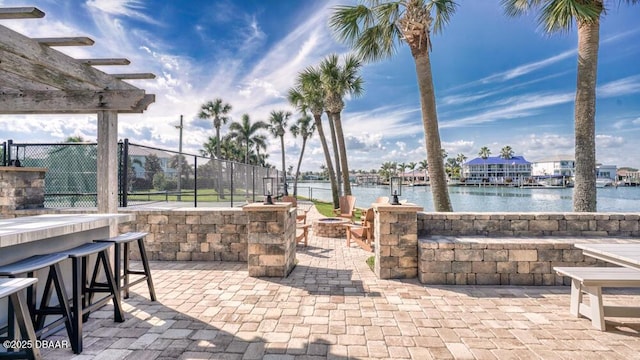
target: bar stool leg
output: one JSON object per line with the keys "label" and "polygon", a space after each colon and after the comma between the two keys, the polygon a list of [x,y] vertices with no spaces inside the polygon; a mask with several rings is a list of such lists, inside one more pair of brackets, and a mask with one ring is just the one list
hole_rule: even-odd
{"label": "bar stool leg", "polygon": [[124,322],[124,312],[122,308],[120,293],[118,289],[108,257],[107,250],[98,253],[98,260],[102,261],[104,267],[107,284],[114,294],[113,302],[114,304],[114,318],[116,322]]}
{"label": "bar stool leg", "polygon": [[142,262],[143,267],[145,274],[150,296],[151,301],[156,301],[156,296],[154,287],[151,275],[151,272],[144,244],[142,238],[138,240],[138,245]]}
{"label": "bar stool leg", "polygon": [[[9,296],[10,298],[10,303],[15,311],[15,318],[21,333],[24,337],[26,335],[27,339],[35,340],[36,338],[35,332],[30,318],[26,318],[25,315],[28,311],[26,306],[20,300],[18,293],[14,293]],[[40,360],[42,358],[39,350],[35,345],[29,349],[26,349],[27,353],[31,359]],[[9,322],[13,322],[13,319],[9,319]]]}
{"label": "bar stool leg", "polygon": [[[123,258],[123,266],[124,274],[122,275],[123,281],[124,298],[127,299],[129,298],[129,254],[130,248],[128,242],[123,243],[123,250],[122,254]],[[120,257],[121,252],[118,252]]]}
{"label": "bar stool leg", "polygon": [[74,353],[79,354],[82,352],[83,348],[82,336],[83,310],[82,312],[83,304],[83,283],[82,281],[84,277],[81,272],[83,267],[79,258],[73,257],[72,262],[73,292],[72,319],[73,329],[71,343],[74,349]]}

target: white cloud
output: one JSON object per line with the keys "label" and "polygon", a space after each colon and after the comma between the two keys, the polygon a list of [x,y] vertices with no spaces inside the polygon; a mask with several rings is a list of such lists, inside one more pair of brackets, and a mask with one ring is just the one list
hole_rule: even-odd
{"label": "white cloud", "polygon": [[624,138],[616,136],[607,135],[601,134],[597,134],[596,137],[596,147],[599,148],[618,148],[623,145],[624,145],[625,141]]}

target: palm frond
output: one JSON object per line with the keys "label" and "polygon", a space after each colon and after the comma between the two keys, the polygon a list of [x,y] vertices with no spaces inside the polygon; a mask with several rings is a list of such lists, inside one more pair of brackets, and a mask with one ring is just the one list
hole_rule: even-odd
{"label": "palm frond", "polygon": [[535,5],[534,5],[532,0],[501,0],[501,4],[507,16],[514,17],[523,15],[530,11]]}
{"label": "palm frond", "polygon": [[446,25],[449,23],[452,16],[455,12],[458,6],[456,2],[452,0],[430,0],[426,5],[427,10],[431,12],[435,9],[433,28],[433,33],[436,34],[441,33]]}
{"label": "palm frond", "polygon": [[591,23],[599,21],[600,15],[602,11],[602,4],[595,1],[573,0],[547,0],[540,13],[538,20],[541,25],[546,32],[567,31],[571,29],[574,20],[584,23]]}

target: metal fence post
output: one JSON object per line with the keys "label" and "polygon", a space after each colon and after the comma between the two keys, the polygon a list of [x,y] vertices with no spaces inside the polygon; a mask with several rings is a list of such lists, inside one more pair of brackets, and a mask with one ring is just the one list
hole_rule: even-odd
{"label": "metal fence post", "polygon": [[198,183],[197,178],[198,180],[197,172],[198,164],[197,166],[197,161],[198,157],[196,156],[194,156],[194,207],[197,207],[197,195]]}
{"label": "metal fence post", "polygon": [[127,138],[125,138],[122,147],[121,155],[123,158],[121,163],[123,164],[122,175],[122,182],[121,184],[122,188],[121,195],[122,193],[121,202],[121,207],[128,207],[128,190],[129,192],[128,183],[129,157],[129,152],[128,145],[129,147],[129,142]]}
{"label": "metal fence post", "polygon": [[11,149],[13,144],[13,140],[11,139],[10,138],[7,142],[6,159],[6,163],[7,165],[10,164],[11,160]]}
{"label": "metal fence post", "polygon": [[231,170],[230,175],[231,173],[230,180],[230,206],[233,207],[234,199],[234,163],[232,162],[230,163],[231,167]]}

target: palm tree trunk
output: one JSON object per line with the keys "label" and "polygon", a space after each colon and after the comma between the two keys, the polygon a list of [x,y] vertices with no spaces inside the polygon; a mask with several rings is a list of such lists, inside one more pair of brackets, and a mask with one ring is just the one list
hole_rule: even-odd
{"label": "palm tree trunk", "polygon": [[341,192],[341,185],[340,187],[341,178],[340,154],[337,141],[337,137],[335,129],[335,125],[333,119],[332,113],[328,112],[327,111],[327,115],[330,128],[332,145],[334,153],[335,159],[335,169],[339,192]]}
{"label": "palm tree trunk", "polygon": [[325,161],[331,184],[332,193],[332,197],[334,208],[339,208],[339,200],[338,185],[332,163],[326,137],[324,133],[322,123],[321,114],[314,114],[313,115],[316,126],[325,156]]}
{"label": "palm tree trunk", "polygon": [[297,197],[297,184],[300,171],[300,169],[304,153],[307,139],[303,137],[303,141],[299,159],[296,170],[295,175],[293,191],[293,195]]}
{"label": "palm tree trunk", "polygon": [[573,210],[577,212],[597,212],[597,206],[596,191],[595,126],[597,65],[599,42],[599,21],[591,23],[578,23],[578,52],[577,83],[575,103],[575,164],[576,168],[573,198]]}
{"label": "palm tree trunk", "polygon": [[344,195],[352,195],[351,191],[349,173],[347,157],[346,148],[341,122],[341,113],[336,111],[333,115],[336,137],[338,144],[340,155],[340,162],[342,174],[343,183],[344,191]]}
{"label": "palm tree trunk", "polygon": [[419,88],[427,155],[429,165],[428,169],[434,206],[434,210],[440,212],[452,212],[453,210],[449,197],[443,161],[437,116],[434,88],[428,46],[424,46],[419,48],[412,48],[412,53],[415,63]]}
{"label": "palm tree trunk", "polygon": [[284,181],[283,182],[283,187],[284,195],[288,197],[288,190],[286,169],[285,158],[285,154],[284,141],[283,136],[280,136],[281,147],[282,155],[282,168]]}

